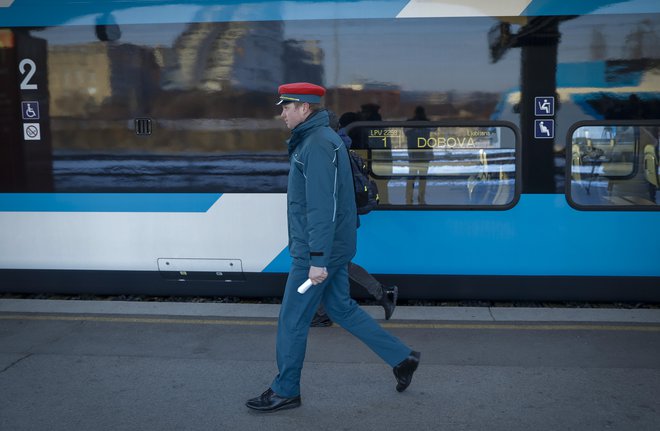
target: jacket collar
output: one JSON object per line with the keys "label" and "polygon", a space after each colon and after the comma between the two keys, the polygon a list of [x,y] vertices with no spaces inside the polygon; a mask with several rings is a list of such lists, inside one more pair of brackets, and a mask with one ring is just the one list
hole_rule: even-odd
{"label": "jacket collar", "polygon": [[287,141],[289,154],[292,154],[295,149],[306,137],[313,130],[320,127],[329,126],[329,117],[326,110],[322,109],[312,114],[292,130],[291,134],[291,138]]}

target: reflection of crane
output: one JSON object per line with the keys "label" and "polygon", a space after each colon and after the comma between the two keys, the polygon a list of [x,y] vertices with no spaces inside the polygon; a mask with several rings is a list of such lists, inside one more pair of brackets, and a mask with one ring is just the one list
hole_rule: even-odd
{"label": "reflection of crane", "polygon": [[120,39],[121,35],[121,31],[118,25],[117,25],[115,17],[110,13],[106,12],[97,18],[97,23],[95,29],[97,38],[101,41],[116,41]]}

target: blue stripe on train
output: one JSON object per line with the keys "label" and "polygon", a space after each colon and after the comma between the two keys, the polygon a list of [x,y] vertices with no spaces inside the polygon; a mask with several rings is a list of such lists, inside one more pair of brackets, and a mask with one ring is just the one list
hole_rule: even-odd
{"label": "blue stripe on train", "polygon": [[[202,0],[158,1],[160,0],[126,1],[97,0],[89,1],[15,0],[10,7],[0,9],[0,26],[29,26],[134,24],[205,22],[334,19],[380,18],[394,18],[410,2],[405,0],[337,1],[320,0],[310,1],[262,1],[254,0],[250,2]],[[553,0],[534,0],[522,11],[521,16],[602,14],[613,13],[660,13],[660,3],[656,0],[633,0],[627,1],[605,0],[587,0],[568,2]],[[442,16],[442,8],[437,15]]]}
{"label": "blue stripe on train", "polygon": [[533,0],[520,15],[526,16],[568,15],[609,14],[659,13],[660,13],[660,3],[656,0],[631,0],[627,1],[617,0],[591,0],[569,1],[545,0]]}
{"label": "blue stripe on train", "polygon": [[[568,205],[563,195],[522,195],[518,204],[509,211],[376,211],[362,217],[362,225],[358,231],[358,252],[354,261],[374,273],[468,275],[660,276],[660,248],[656,239],[660,237],[660,226],[657,212],[624,212],[578,211]],[[286,248],[265,268],[264,272],[287,272],[290,259]]]}
{"label": "blue stripe on train", "polygon": [[380,18],[394,18],[408,2],[404,0],[375,0],[363,2],[353,1],[254,1],[249,2],[231,1],[220,2],[211,0],[147,1],[96,1],[82,2],[78,1],[56,2],[49,0],[41,0],[36,6],[34,1],[17,0],[10,8],[0,9],[0,26],[30,26],[120,24],[203,22],[294,20],[311,19]]}
{"label": "blue stripe on train", "polygon": [[147,193],[110,193],[106,194],[84,193],[0,193],[0,211],[25,212],[205,212],[220,198],[222,194],[206,193],[163,193],[159,194]]}

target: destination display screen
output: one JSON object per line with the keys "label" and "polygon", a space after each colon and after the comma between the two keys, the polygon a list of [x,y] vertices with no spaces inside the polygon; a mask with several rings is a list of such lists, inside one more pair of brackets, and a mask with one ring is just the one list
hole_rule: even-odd
{"label": "destination display screen", "polygon": [[[369,127],[361,127],[360,143],[363,148],[382,150],[383,149],[417,149],[421,150],[438,149],[476,149],[513,148],[515,141],[513,131],[500,127],[484,127],[480,126],[460,127],[431,126],[427,127],[423,126],[381,127],[367,126]],[[509,141],[504,143],[502,137]]]}

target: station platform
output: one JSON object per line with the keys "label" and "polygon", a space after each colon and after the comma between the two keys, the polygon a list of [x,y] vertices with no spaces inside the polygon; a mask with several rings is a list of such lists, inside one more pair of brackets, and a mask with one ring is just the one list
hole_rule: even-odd
{"label": "station platform", "polygon": [[[360,342],[338,326],[311,329],[302,379],[302,407],[268,414],[253,413],[243,405],[247,399],[264,392],[276,374],[275,345],[278,305],[249,305],[193,303],[0,299],[0,430],[288,430],[568,430],[658,430],[660,416],[660,309],[617,309],[482,307],[397,307],[391,321],[380,320],[383,326],[423,355],[411,386],[403,393],[396,392],[392,370]],[[382,308],[364,307],[372,315],[382,320]]]}

